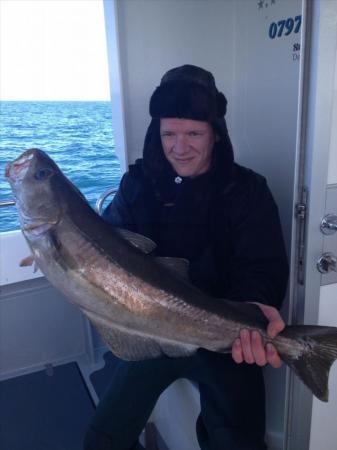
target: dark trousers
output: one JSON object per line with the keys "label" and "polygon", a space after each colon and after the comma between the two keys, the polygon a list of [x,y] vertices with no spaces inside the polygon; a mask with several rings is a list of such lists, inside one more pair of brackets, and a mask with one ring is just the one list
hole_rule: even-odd
{"label": "dark trousers", "polygon": [[[265,426],[265,401],[263,375],[261,369],[255,365],[235,364],[230,355],[225,355],[199,350],[196,355],[186,358],[165,358],[136,362],[120,361],[115,371],[110,387],[101,401],[85,438],[84,450],[135,450],[139,448],[138,439],[161,393],[174,381],[180,378],[187,378],[198,383],[200,392],[201,412],[196,424],[198,440],[201,450],[267,450],[264,442]],[[172,411],[172,420],[174,420],[174,411]],[[178,448],[170,450],[184,450]]]}

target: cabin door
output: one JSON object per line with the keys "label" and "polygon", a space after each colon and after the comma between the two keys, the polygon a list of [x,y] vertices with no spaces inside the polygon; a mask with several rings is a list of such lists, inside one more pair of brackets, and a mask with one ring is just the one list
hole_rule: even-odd
{"label": "cabin door", "polygon": [[[334,259],[337,255],[337,231],[327,228],[321,229],[321,222],[324,217],[332,224],[336,220],[337,210],[337,1],[322,0],[315,2],[307,2],[306,9],[305,55],[303,60],[302,93],[302,109],[299,127],[301,163],[300,164],[298,201],[296,210],[298,227],[296,234],[298,270],[293,281],[294,294],[293,322],[337,326],[337,274]],[[324,403],[312,397],[306,388],[294,377],[290,374],[288,419],[287,450],[337,450],[337,363],[335,362],[330,372],[329,403]]]}

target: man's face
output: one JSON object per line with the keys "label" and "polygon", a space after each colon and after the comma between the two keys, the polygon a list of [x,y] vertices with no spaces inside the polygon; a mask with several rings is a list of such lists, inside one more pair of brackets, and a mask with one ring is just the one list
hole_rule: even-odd
{"label": "man's face", "polygon": [[206,172],[210,168],[214,143],[215,143],[215,134],[213,128],[209,123],[205,122],[187,119],[169,118],[162,118],[160,121],[160,131],[162,146],[166,157],[178,175],[185,177],[193,177]]}

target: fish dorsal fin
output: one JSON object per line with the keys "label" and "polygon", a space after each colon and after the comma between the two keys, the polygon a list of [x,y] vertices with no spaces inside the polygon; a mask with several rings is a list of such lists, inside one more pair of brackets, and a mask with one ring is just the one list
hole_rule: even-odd
{"label": "fish dorsal fin", "polygon": [[188,270],[189,272],[189,262],[188,260],[183,258],[169,257],[156,257],[155,260],[160,264],[169,270],[172,274],[181,278],[187,281],[190,281],[189,275]]}
{"label": "fish dorsal fin", "polygon": [[115,229],[120,236],[121,236],[131,244],[135,247],[147,254],[152,252],[156,247],[156,244],[149,238],[142,235],[125,229],[124,229],[119,228]]}

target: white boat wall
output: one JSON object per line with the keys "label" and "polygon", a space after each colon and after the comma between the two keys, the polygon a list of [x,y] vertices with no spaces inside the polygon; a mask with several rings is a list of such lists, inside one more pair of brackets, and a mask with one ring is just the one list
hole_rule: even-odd
{"label": "white boat wall", "polygon": [[[312,71],[303,64],[305,47],[304,32],[308,33],[306,17],[316,18],[318,29],[328,8],[331,18],[337,17],[337,9],[327,5],[335,2],[317,0],[314,12],[310,2],[299,0],[160,0],[104,0],[115,144],[123,170],[141,154],[145,132],[149,122],[148,103],[151,94],[166,70],[187,63],[203,66],[214,74],[219,89],[224,92],[228,100],[228,125],[237,161],[264,175],[278,204],[291,267],[292,275],[283,313],[286,319],[318,321],[318,306],[312,315],[306,313],[305,283],[301,281],[302,291],[298,289],[297,240],[299,226],[294,211],[299,198],[302,134],[303,70]],[[0,380],[9,380],[23,374],[32,373],[51,366],[55,367],[71,361],[77,361],[92,398],[97,403],[98,397],[89,377],[90,373],[105,365],[102,356],[106,349],[99,337],[77,309],[70,304],[47,282],[39,271],[33,273],[33,267],[19,268],[19,262],[30,253],[20,231],[0,233],[0,280],[1,288],[0,311]],[[312,397],[307,400],[308,410],[300,413],[305,418],[300,423],[293,417],[300,412],[299,400],[293,404],[294,384],[286,369],[274,370],[265,368],[267,394],[267,439],[270,450],[321,450],[317,445],[321,438],[317,425],[317,417],[328,410],[315,403],[313,419],[311,423]],[[186,380],[178,380],[163,393],[151,417],[169,450],[198,450],[195,433],[195,421],[200,409],[197,387]],[[325,79],[325,102],[334,101],[335,111],[337,107],[337,83]],[[337,142],[334,134],[324,160],[328,168],[329,159],[336,168]],[[331,36],[337,32],[336,22],[331,19],[329,41],[334,64],[337,59],[336,45]],[[325,134],[332,135],[332,103],[326,103]],[[334,189],[337,185],[337,171],[330,169],[329,177],[320,184]],[[328,299],[336,298],[337,279],[331,277],[330,288],[322,287],[321,295],[329,289]],[[337,413],[337,400],[333,397],[328,417]],[[326,441],[337,442],[330,430],[325,430]],[[318,57],[311,65],[323,71]],[[328,314],[324,308],[319,311],[322,322]],[[296,430],[305,430],[294,444]],[[323,278],[317,280],[318,299]],[[331,65],[324,67],[326,73],[335,72]],[[324,450],[336,450],[328,443]],[[319,232],[319,225],[311,227]],[[313,434],[310,447],[310,430]]]}

